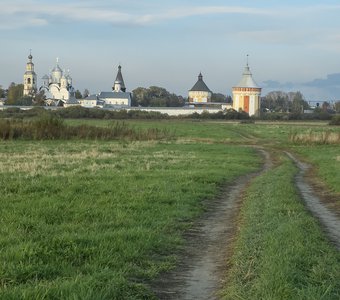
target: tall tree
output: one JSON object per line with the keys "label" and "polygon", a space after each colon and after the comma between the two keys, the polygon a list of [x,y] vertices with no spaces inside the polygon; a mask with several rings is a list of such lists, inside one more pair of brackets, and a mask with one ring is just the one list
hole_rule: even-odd
{"label": "tall tree", "polygon": [[0,84],[0,98],[5,98],[5,91]]}
{"label": "tall tree", "polygon": [[9,105],[20,105],[19,103],[21,102],[21,98],[23,98],[23,84],[15,84],[13,81],[8,88],[7,99],[6,104]]}
{"label": "tall tree", "polygon": [[88,89],[84,89],[83,95],[83,99],[89,96],[90,95],[90,91]]}
{"label": "tall tree", "polygon": [[270,111],[279,112],[290,112],[299,113],[303,111],[303,109],[307,109],[309,106],[301,92],[292,92],[286,93],[282,91],[274,91],[269,93],[264,97],[261,98],[261,107]]}
{"label": "tall tree", "polygon": [[337,101],[334,105],[335,111],[338,113],[340,113],[340,101]]}
{"label": "tall tree", "polygon": [[145,106],[145,107],[149,106],[172,107],[183,106],[185,102],[183,97],[173,94],[169,92],[164,88],[155,86],[152,86],[148,88],[139,87],[134,90],[133,91],[132,105],[135,106]]}
{"label": "tall tree", "polygon": [[212,102],[226,103],[226,96],[220,93],[213,93],[211,99]]}
{"label": "tall tree", "polygon": [[80,91],[78,90],[76,90],[75,93],[75,98],[77,99],[81,99],[82,97],[82,95]]}
{"label": "tall tree", "polygon": [[323,102],[321,107],[322,111],[327,112],[330,108],[330,103],[326,101]]}
{"label": "tall tree", "polygon": [[304,110],[309,108],[309,105],[305,100],[301,92],[297,91],[299,92],[294,93],[292,100],[292,112],[295,113],[303,113]]}

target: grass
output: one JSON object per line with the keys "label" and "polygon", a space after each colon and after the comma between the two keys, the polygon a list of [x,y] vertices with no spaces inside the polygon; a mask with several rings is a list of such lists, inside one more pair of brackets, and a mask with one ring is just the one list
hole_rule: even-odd
{"label": "grass", "polygon": [[309,162],[315,167],[319,180],[322,180],[332,192],[340,194],[340,184],[339,186],[340,178],[340,150],[338,145],[319,145],[309,146],[301,145],[297,145],[291,148],[302,157]]}
{"label": "grass", "polygon": [[296,169],[291,163],[285,159],[282,164],[273,170],[257,178],[250,187],[245,196],[245,202],[241,212],[241,227],[234,250],[226,288],[224,292],[224,299],[309,299],[340,299],[340,253],[330,246],[315,219],[305,212],[304,206],[300,201],[298,193],[292,184]]}
{"label": "grass", "polygon": [[58,139],[64,140],[69,139],[88,139],[111,140],[117,140],[121,139],[132,140],[169,140],[173,138],[173,134],[165,129],[153,128],[148,128],[144,130],[133,128],[128,125],[124,122],[111,122],[103,126],[96,126],[85,124],[75,125],[71,126],[67,124],[61,119],[57,117],[49,115],[44,115],[39,118],[31,120],[0,119],[0,139],[5,140],[13,140],[18,139],[35,140]]}
{"label": "grass", "polygon": [[135,142],[126,143],[98,141],[9,141],[0,143],[0,152],[2,164],[0,168],[0,183],[2,188],[0,230],[1,259],[0,280],[0,299],[149,299],[153,296],[145,283],[163,271],[173,267],[177,261],[173,253],[183,245],[181,234],[203,210],[202,200],[213,198],[222,183],[229,182],[242,174],[255,170],[259,165],[259,159],[251,149],[237,146],[226,147],[222,144]]}
{"label": "grass", "polygon": [[[112,141],[83,137],[54,140],[14,140],[0,141],[0,183],[2,190],[0,228],[0,299],[152,299],[153,295],[148,287],[149,280],[176,265],[175,253],[185,245],[181,235],[204,210],[202,200],[214,198],[221,184],[228,184],[237,177],[259,168],[260,159],[251,148],[244,146],[259,145],[278,151],[289,149],[314,165],[321,180],[325,182],[334,193],[339,193],[339,145],[293,142],[289,140],[291,134],[321,133],[326,131],[340,133],[340,127],[330,127],[323,123],[294,124],[274,123],[244,124],[216,121],[165,120],[157,121],[127,120],[124,124],[133,132],[169,132],[172,136],[139,139],[134,137]],[[266,175],[258,178],[247,194],[246,203],[242,211],[242,227],[235,251],[234,265],[225,295],[229,299],[335,299],[339,296],[339,256],[327,243],[314,219],[306,214],[292,183],[296,169],[285,159],[280,166]],[[94,131],[106,130],[111,122],[104,120],[65,120],[63,125],[72,128],[95,127]]]}
{"label": "grass", "polygon": [[290,141],[296,144],[303,144],[307,145],[314,144],[340,144],[340,132],[333,132],[329,130],[320,132],[314,132],[310,130],[306,133],[297,133],[295,132],[291,133],[289,137]]}

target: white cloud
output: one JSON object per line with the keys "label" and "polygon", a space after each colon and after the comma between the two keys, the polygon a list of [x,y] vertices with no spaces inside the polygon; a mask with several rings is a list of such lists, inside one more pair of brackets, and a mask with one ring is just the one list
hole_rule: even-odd
{"label": "white cloud", "polygon": [[262,10],[254,8],[243,7],[221,6],[201,6],[199,7],[182,7],[179,9],[173,9],[166,12],[144,15],[138,17],[137,22],[142,23],[147,23],[158,22],[166,20],[177,19],[195,16],[207,15],[226,14],[270,14],[270,11]]}
{"label": "white cloud", "polygon": [[[79,21],[98,22],[105,23],[118,24],[147,25],[164,21],[202,15],[227,14],[268,14],[268,11],[246,7],[220,6],[183,7],[175,9],[170,9],[162,12],[153,12],[146,14],[135,12],[126,13],[109,7],[105,8],[98,8],[97,3],[93,3],[93,5],[87,5],[81,2],[68,4],[43,4],[33,1],[27,2],[2,3],[0,14],[0,28],[17,28],[23,26],[39,26],[48,24],[47,19],[56,18]],[[22,22],[16,20],[19,15]]]}

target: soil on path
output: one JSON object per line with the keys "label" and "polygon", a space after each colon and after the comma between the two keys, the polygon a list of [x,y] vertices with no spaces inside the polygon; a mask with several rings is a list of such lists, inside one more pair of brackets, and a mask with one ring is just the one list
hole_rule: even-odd
{"label": "soil on path", "polygon": [[310,165],[307,164],[300,161],[294,156],[291,153],[287,152],[286,153],[294,162],[299,169],[299,173],[297,175],[295,179],[295,183],[300,192],[302,198],[308,210],[318,219],[322,226],[326,234],[329,238],[334,244],[339,251],[340,249],[340,218],[337,217],[336,212],[331,211],[322,201],[321,197],[319,197],[317,191],[315,191],[310,183],[306,179],[306,174],[310,168]]}
{"label": "soil on path", "polygon": [[231,186],[225,187],[213,203],[209,203],[208,210],[193,228],[186,234],[187,246],[180,258],[179,266],[173,271],[163,276],[153,284],[153,289],[156,295],[160,299],[181,299],[185,300],[214,299],[219,299],[218,292],[221,289],[226,270],[226,264],[228,255],[230,255],[230,248],[236,229],[236,218],[238,214],[243,191],[250,182],[252,178],[269,169],[272,164],[269,153],[261,149],[257,149],[264,157],[264,165],[261,171],[240,178]]}

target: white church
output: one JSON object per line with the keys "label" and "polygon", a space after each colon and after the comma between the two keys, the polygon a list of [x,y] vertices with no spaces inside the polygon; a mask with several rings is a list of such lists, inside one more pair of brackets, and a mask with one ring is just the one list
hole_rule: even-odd
{"label": "white church", "polygon": [[41,88],[40,86],[39,91],[44,91],[46,98],[46,104],[51,106],[52,105],[61,105],[73,103],[73,102],[78,103],[75,97],[75,90],[72,84],[72,78],[69,73],[67,73],[60,68],[58,57],[56,63],[56,64],[50,73],[50,75],[44,75],[42,78],[43,82]]}
{"label": "white church", "polygon": [[24,95],[31,96],[33,97],[37,91],[43,91],[46,97],[45,104],[48,106],[63,106],[65,107],[77,105],[88,107],[122,108],[131,107],[131,93],[127,92],[121,70],[122,67],[119,64],[117,74],[111,91],[107,92],[100,92],[99,94],[91,95],[84,99],[75,99],[75,90],[72,83],[72,78],[68,72],[63,71],[59,65],[59,60],[57,58],[55,67],[51,71],[49,75],[43,75],[41,88],[37,89],[37,76],[34,70],[34,65],[32,61],[33,57],[30,52],[26,66],[26,71],[24,75]]}
{"label": "white church", "polygon": [[100,92],[99,94],[95,94],[91,95],[86,98],[79,101],[81,106],[90,108],[93,107],[117,108],[125,108],[131,106],[131,93],[127,92],[121,70],[122,67],[119,64],[117,74],[112,89],[112,91],[108,92]]}

